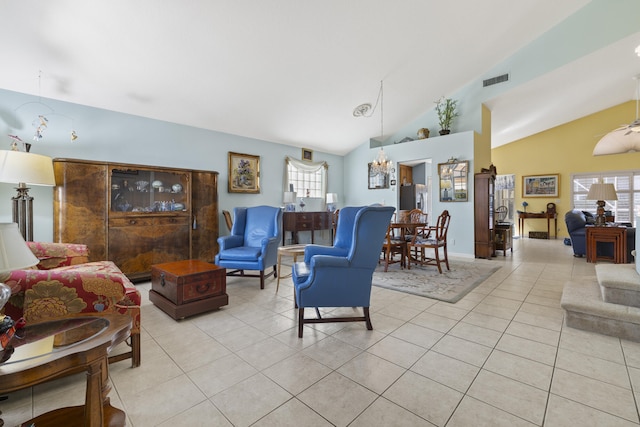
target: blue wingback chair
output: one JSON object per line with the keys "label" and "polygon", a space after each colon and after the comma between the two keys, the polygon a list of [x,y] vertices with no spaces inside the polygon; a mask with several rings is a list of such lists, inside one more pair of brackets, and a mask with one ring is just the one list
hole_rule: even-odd
{"label": "blue wingback chair", "polygon": [[[347,208],[340,209],[336,242],[349,242],[348,251],[340,253],[341,247],[326,247],[327,254],[322,254],[319,248],[308,248],[315,253],[308,260],[305,249],[305,262],[296,262],[292,268],[292,273],[295,291],[296,305],[298,309],[298,336],[303,337],[303,324],[310,323],[357,321],[364,321],[368,330],[372,329],[369,312],[372,276],[378,262],[379,253],[395,208],[382,206],[368,206],[354,209],[353,226],[348,230],[349,214],[342,215]],[[363,316],[322,318],[317,307],[363,307]],[[307,306],[315,308],[318,317],[313,319],[304,319],[304,310]],[[344,218],[341,224],[340,217]]]}
{"label": "blue wingback chair", "polygon": [[[260,277],[260,288],[264,290],[264,280],[272,275],[276,278],[277,249],[282,237],[282,210],[276,207],[266,206],[259,206],[255,207],[240,207],[234,208],[234,218],[231,235],[218,238],[219,252],[215,258],[215,264],[228,269],[227,276],[237,275],[251,277]],[[258,270],[260,274],[245,274],[243,270]],[[265,271],[269,266],[273,266],[273,271],[265,276]]]}
{"label": "blue wingback chair", "polygon": [[309,263],[312,256],[317,254],[320,255],[346,256],[348,253],[352,243],[352,234],[356,215],[363,207],[344,207],[339,211],[337,222],[334,242],[333,246],[319,245],[310,244],[305,247],[304,263]]}

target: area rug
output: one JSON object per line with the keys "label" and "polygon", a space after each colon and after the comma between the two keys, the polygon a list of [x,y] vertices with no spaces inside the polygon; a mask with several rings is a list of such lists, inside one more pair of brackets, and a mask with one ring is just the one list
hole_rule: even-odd
{"label": "area rug", "polygon": [[501,267],[482,262],[453,261],[449,260],[450,268],[448,272],[445,266],[441,275],[435,266],[412,266],[410,270],[400,268],[399,263],[389,267],[388,271],[384,273],[384,266],[380,265],[373,274],[373,285],[380,287],[452,303],[455,303],[476,287],[483,282]]}

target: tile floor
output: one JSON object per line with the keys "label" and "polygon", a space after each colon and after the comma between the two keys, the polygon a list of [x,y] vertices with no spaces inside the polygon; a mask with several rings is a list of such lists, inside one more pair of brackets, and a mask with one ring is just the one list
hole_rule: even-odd
{"label": "tile floor", "polygon": [[[563,245],[561,240],[516,239],[514,253],[487,261],[504,267],[455,305],[374,287],[371,306],[374,331],[367,331],[362,324],[341,323],[307,326],[303,339],[297,339],[290,279],[282,282],[276,296],[273,278],[261,292],[256,279],[228,279],[229,307],[181,321],[174,321],[147,300],[150,283],[139,284],[145,300],[142,315],[143,323],[142,366],[131,370],[128,360],[111,365],[111,402],[126,411],[128,426],[552,426],[638,426],[639,420],[637,400],[640,396],[640,344],[564,327],[560,299],[564,281],[594,274],[594,266],[572,256],[571,248]],[[78,375],[14,393],[0,405],[7,426],[60,406],[84,402],[84,376]]]}

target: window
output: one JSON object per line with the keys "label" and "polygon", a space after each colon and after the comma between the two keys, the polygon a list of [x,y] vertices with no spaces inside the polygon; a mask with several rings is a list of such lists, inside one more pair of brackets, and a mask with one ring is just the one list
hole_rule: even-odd
{"label": "window", "polygon": [[640,216],[640,171],[615,171],[611,172],[584,174],[574,174],[572,178],[572,195],[573,205],[575,209],[596,213],[596,202],[591,200],[586,199],[590,186],[600,180],[604,183],[611,183],[615,185],[618,201],[605,201],[605,211],[610,211],[615,217],[615,222],[622,222],[635,223],[635,217]]}
{"label": "window", "polygon": [[326,194],[327,172],[328,166],[326,162],[311,163],[307,162],[303,162],[287,157],[285,160],[286,175],[284,191],[290,191],[292,185],[297,197],[305,197],[320,198],[324,200]]}

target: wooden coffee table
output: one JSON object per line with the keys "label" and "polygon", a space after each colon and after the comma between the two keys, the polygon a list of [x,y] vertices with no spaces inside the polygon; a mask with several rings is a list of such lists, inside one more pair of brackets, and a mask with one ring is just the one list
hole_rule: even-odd
{"label": "wooden coffee table", "polygon": [[129,316],[114,314],[97,317],[81,315],[29,325],[17,332],[1,355],[12,347],[14,351],[8,360],[0,365],[0,395],[37,385],[59,377],[85,370],[87,374],[85,405],[58,409],[38,416],[22,424],[24,426],[34,425],[38,427],[55,426],[124,426],[126,421],[125,413],[119,409],[112,407],[108,395],[111,388],[108,379],[108,352],[116,345],[123,341],[129,336],[132,324]]}

